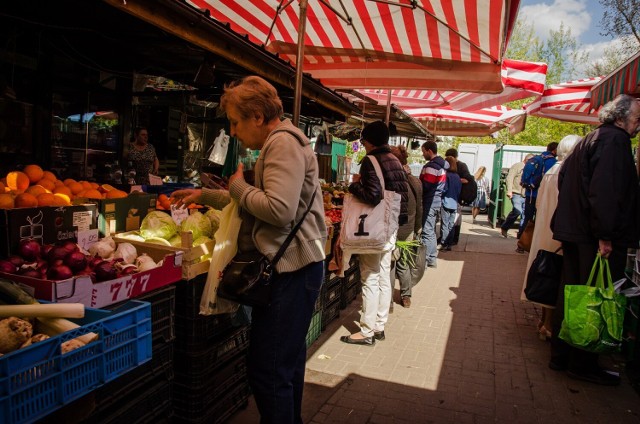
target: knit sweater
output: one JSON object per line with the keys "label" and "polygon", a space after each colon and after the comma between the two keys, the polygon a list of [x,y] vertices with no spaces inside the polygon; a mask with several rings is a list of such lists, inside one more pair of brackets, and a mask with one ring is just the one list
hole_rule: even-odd
{"label": "knit sweater", "polygon": [[300,130],[287,119],[282,122],[268,137],[254,166],[255,176],[255,187],[242,180],[234,180],[228,191],[203,189],[201,202],[220,208],[230,202],[230,197],[238,201],[243,221],[238,240],[239,250],[245,251],[252,247],[272,259],[294,226],[302,217],[310,201],[313,205],[293,240],[276,266],[276,271],[281,273],[295,271],[311,263],[320,261],[325,259],[324,247],[327,233],[324,218],[322,195],[319,185],[317,160],[308,140]]}

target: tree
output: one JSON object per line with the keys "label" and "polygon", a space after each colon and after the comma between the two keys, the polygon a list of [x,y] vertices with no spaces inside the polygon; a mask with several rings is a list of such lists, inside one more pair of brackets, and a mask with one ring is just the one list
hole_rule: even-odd
{"label": "tree", "polygon": [[605,76],[611,73],[624,63],[628,58],[624,48],[613,46],[609,46],[603,51],[603,55],[600,61],[590,63],[590,64],[586,69],[586,76],[589,77]]}
{"label": "tree", "polygon": [[620,39],[622,44],[621,48],[623,56],[630,56],[638,51],[640,47],[640,0],[598,0],[604,9],[600,24],[603,29],[602,35]]}

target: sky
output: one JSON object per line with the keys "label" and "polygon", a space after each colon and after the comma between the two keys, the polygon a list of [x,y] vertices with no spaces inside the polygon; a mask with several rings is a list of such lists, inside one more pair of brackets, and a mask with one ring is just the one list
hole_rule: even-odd
{"label": "sky", "polygon": [[571,28],[571,33],[589,54],[592,61],[600,58],[605,47],[615,41],[608,37],[601,36],[602,29],[600,25],[603,9],[598,0],[522,0],[519,12],[518,18],[533,24],[536,35],[543,40],[547,39],[550,30],[558,30],[562,21],[566,28]]}

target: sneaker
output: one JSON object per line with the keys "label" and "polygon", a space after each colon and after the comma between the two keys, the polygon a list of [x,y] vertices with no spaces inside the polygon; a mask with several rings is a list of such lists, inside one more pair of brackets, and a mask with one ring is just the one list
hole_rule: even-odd
{"label": "sneaker", "polygon": [[435,268],[433,269],[437,268],[437,263],[435,262],[431,263],[427,263],[427,267],[431,268]]}
{"label": "sneaker", "polygon": [[404,308],[410,308],[411,304],[411,297],[409,296],[403,296],[402,299],[402,304]]}
{"label": "sneaker", "polygon": [[589,382],[591,383],[608,386],[616,386],[620,384],[620,378],[618,374],[614,372],[608,371],[600,368],[596,368],[596,369],[588,371],[568,370],[566,375],[571,378]]}
{"label": "sneaker", "polygon": [[451,251],[452,249],[450,245],[443,245],[441,249],[439,250],[444,251]]}
{"label": "sneaker", "polygon": [[508,238],[508,230],[506,229],[501,228],[501,234],[504,238]]}
{"label": "sneaker", "polygon": [[518,253],[523,254],[525,253],[525,250],[519,247],[517,247],[515,251]]}

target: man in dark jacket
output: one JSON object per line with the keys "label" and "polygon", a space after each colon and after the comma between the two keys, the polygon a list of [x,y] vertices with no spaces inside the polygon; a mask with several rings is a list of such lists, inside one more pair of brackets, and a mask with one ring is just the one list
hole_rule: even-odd
{"label": "man in dark jacket", "polygon": [[442,157],[437,155],[437,145],[435,141],[427,141],[422,146],[423,157],[428,161],[423,167],[421,171],[420,178],[423,189],[423,228],[421,238],[421,243],[427,247],[426,259],[427,258],[427,267],[437,268],[437,238],[435,228],[439,216],[442,203],[442,194],[446,180],[446,162]]}
{"label": "man in dark jacket", "polygon": [[[382,185],[370,158],[375,157],[380,166],[383,175],[385,190],[394,191],[401,195],[401,206],[399,220],[399,225],[405,224],[408,219],[408,186],[406,173],[397,157],[391,153],[388,143],[389,131],[385,123],[381,121],[374,121],[363,128],[361,135],[361,141],[367,153],[361,163],[360,174],[353,176],[353,182],[349,187],[349,192],[364,203],[376,205],[383,199],[383,192]],[[359,332],[346,336],[342,336],[340,340],[346,343],[372,346],[376,340],[385,340],[384,330],[388,317],[392,293],[392,285],[390,279],[392,250],[385,252],[358,255],[362,286],[362,311]]]}
{"label": "man in dark jacket", "polygon": [[561,241],[564,256],[562,282],[554,315],[550,368],[557,370],[566,370],[570,377],[604,385],[619,385],[619,377],[604,370],[598,365],[598,355],[571,347],[558,337],[564,315],[564,285],[585,284],[597,253],[608,259],[612,278],[616,281],[624,277],[627,247],[638,248],[637,203],[638,180],[631,151],[631,139],[640,131],[640,102],[629,95],[621,95],[601,108],[598,116],[602,124],[578,143],[571,154],[564,162],[559,174],[558,185],[559,191],[557,208],[551,223],[554,239]]}
{"label": "man in dark jacket", "polygon": [[[456,159],[457,167],[457,173],[461,180],[462,184],[462,190],[467,190],[471,189],[473,192],[477,192],[477,186],[474,182],[474,177],[470,172],[467,164],[459,160],[458,159],[458,151],[454,148],[450,148],[445,152],[445,156],[451,156]],[[462,209],[460,204],[458,204],[454,227],[452,231],[452,235],[449,236],[451,246],[459,244],[458,243],[461,230],[462,216]],[[443,240],[441,244],[445,244]]]}

